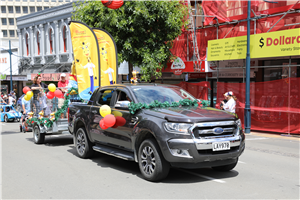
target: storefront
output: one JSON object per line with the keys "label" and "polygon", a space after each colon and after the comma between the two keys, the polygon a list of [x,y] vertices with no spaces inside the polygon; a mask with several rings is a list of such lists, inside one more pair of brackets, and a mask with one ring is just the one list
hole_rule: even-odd
{"label": "storefront", "polygon": [[13,88],[12,90],[10,86],[10,82],[11,78],[10,75],[2,75],[1,78],[1,92],[4,93],[8,94],[9,92],[13,90],[16,94],[17,98],[21,96],[22,94],[22,90],[24,86],[25,86],[27,81],[28,81],[27,76],[23,75],[12,75],[12,84]]}

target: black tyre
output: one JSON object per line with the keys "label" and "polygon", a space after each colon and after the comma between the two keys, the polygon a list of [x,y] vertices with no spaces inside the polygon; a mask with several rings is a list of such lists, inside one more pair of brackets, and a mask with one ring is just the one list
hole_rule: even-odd
{"label": "black tyre", "polygon": [[158,181],[163,179],[166,178],[169,172],[170,167],[169,163],[165,160],[156,141],[153,139],[148,139],[143,141],[139,148],[138,155],[138,161],[140,170],[142,175],[146,180],[153,181]]}
{"label": "black tyre", "polygon": [[20,132],[22,132],[22,125],[20,125]]}
{"label": "black tyre", "polygon": [[37,125],[33,127],[33,135],[34,143],[37,144],[43,144],[45,139],[45,134],[40,133],[40,130],[38,126]]}
{"label": "black tyre", "polygon": [[214,167],[211,168],[217,171],[221,171],[224,172],[232,170],[237,164],[238,163],[238,159],[236,162],[232,164],[220,166]]}
{"label": "black tyre", "polygon": [[93,154],[92,144],[89,140],[87,136],[86,131],[84,128],[79,128],[74,136],[74,142],[77,153],[80,158],[85,158],[83,159],[90,158]]}
{"label": "black tyre", "polygon": [[4,116],[4,121],[7,123],[9,121],[7,115]]}

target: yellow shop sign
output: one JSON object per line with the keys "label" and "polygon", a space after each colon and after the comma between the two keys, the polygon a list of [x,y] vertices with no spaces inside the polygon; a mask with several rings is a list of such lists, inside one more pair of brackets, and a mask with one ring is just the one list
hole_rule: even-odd
{"label": "yellow shop sign", "polygon": [[[300,55],[300,28],[296,29],[293,29],[275,32],[258,34],[250,36],[250,57],[253,58],[276,57],[285,56],[291,56]],[[207,60],[210,61],[224,60],[245,59],[247,50],[247,36],[241,36],[239,37],[230,38],[226,39],[212,40],[208,41],[208,45]]]}

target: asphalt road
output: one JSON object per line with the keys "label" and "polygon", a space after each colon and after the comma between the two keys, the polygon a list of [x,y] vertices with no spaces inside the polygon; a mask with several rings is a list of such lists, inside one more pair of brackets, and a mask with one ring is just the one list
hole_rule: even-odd
{"label": "asphalt road", "polygon": [[268,134],[252,133],[246,136],[246,150],[240,158],[238,165],[231,172],[216,172],[209,168],[192,170],[180,169],[171,169],[169,176],[161,182],[156,183],[148,182],[141,178],[137,163],[127,161],[99,153],[96,153],[94,158],[85,160],[77,157],[75,152],[72,135],[52,136],[46,137],[46,144],[40,145],[35,145],[32,138],[32,132],[24,133],[19,133],[19,123],[6,123],[0,122],[1,128],[2,156],[2,199],[299,199],[299,138]]}

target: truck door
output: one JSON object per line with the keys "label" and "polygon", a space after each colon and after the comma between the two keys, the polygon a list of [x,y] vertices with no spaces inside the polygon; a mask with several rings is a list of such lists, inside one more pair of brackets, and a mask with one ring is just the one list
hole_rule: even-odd
{"label": "truck door", "polygon": [[91,107],[90,116],[90,134],[93,140],[101,142],[107,142],[107,131],[108,129],[105,130],[101,129],[99,123],[102,118],[103,118],[100,114],[100,107],[103,105],[107,105],[111,107],[111,101],[114,91],[113,89],[102,89],[104,90],[100,90],[100,94],[95,98],[95,102],[93,102],[93,106]]}
{"label": "truck door", "polygon": [[114,127],[110,128],[107,129],[109,138],[108,141],[109,143],[120,146],[129,150],[132,150],[132,135],[134,123],[132,121],[132,117],[134,117],[130,113],[128,108],[128,104],[132,101],[132,98],[129,92],[125,89],[117,89],[116,93],[113,95],[117,95],[116,96],[113,100],[112,113],[117,119],[117,121]]}

